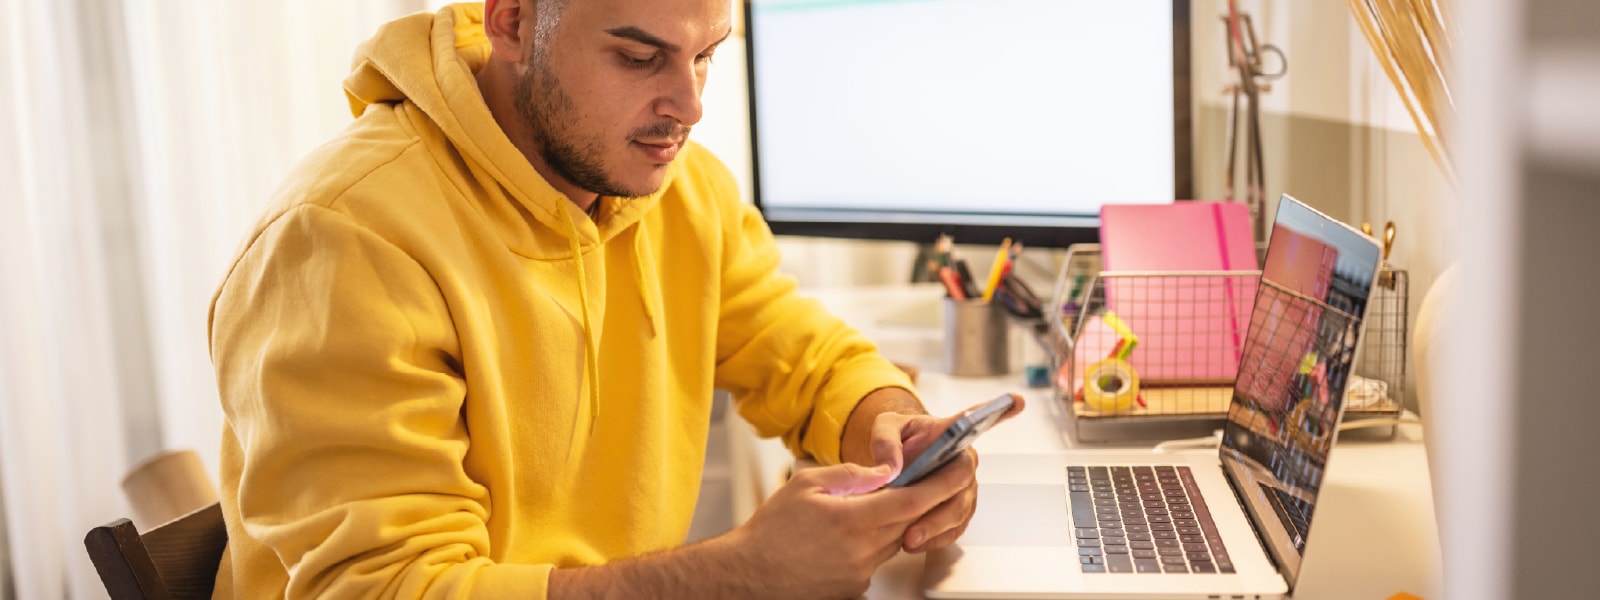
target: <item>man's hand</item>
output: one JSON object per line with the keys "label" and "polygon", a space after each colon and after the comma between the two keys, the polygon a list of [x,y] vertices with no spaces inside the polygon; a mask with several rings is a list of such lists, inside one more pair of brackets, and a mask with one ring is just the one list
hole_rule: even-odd
{"label": "man's hand", "polygon": [[883,488],[896,472],[887,466],[871,468],[849,463],[801,470],[767,500],[746,523],[727,535],[763,586],[760,595],[771,598],[830,598],[857,597],[865,592],[875,570],[899,551],[906,528],[965,490],[960,473],[947,469],[909,488]]}
{"label": "man's hand", "polygon": [[[955,417],[938,419],[922,414],[920,403],[906,390],[886,387],[864,398],[845,429],[844,457],[852,463],[801,470],[767,500],[748,521],[727,534],[679,549],[588,567],[555,569],[550,578],[550,598],[635,597],[661,593],[664,589],[685,597],[837,598],[861,596],[876,570],[903,548],[918,552],[948,545],[960,535],[976,506],[975,454],[970,451],[915,484],[901,488],[883,488],[905,465],[905,459],[924,451]],[[1009,418],[1022,409],[1022,398],[1004,417]],[[913,544],[912,537],[930,537]]]}
{"label": "man's hand", "polygon": [[[964,531],[976,509],[977,491],[975,472],[978,462],[977,453],[969,447],[965,452],[922,481],[912,485],[908,489],[930,484],[936,479],[943,485],[957,485],[960,489],[956,494],[933,509],[907,528],[900,546],[906,551],[916,553],[941,548],[954,542]],[[926,415],[885,412],[877,415],[872,424],[869,445],[872,464],[892,466],[892,472],[897,475],[905,466],[909,457],[915,457],[928,448],[960,415],[937,418]],[[1000,420],[1009,419],[1022,411],[1025,403],[1021,396],[1012,393],[1015,404]]]}

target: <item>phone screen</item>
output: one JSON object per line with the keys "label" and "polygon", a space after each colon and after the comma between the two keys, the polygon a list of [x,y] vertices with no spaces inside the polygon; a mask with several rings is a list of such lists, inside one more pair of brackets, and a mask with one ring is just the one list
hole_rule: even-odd
{"label": "phone screen", "polygon": [[903,487],[914,483],[943,466],[962,452],[982,433],[991,428],[1005,414],[1011,409],[1016,400],[1009,394],[1004,394],[959,416],[944,432],[891,482],[887,487]]}

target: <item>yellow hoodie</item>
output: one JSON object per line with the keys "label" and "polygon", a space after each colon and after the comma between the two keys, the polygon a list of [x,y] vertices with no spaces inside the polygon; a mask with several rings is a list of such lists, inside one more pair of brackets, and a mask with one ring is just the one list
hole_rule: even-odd
{"label": "yellow hoodie", "polygon": [[777,273],[778,253],[760,215],[738,201],[734,179],[712,155],[692,143],[679,154],[660,193],[637,200],[606,199],[597,224],[540,177],[492,119],[471,74],[488,59],[479,5],[415,15],[390,23],[361,49],[346,88],[357,121],[295,168],[243,248],[212,303],[211,346],[227,421],[222,444],[223,507],[230,537],[216,597],[443,598],[543,598],[552,568],[595,564],[677,546],[683,541],[697,499],[713,387],[733,391],[738,412],[765,435],[781,436],[795,453],[838,463],[843,425],[858,400],[873,389],[910,384],[867,340],[797,294],[792,280]]}

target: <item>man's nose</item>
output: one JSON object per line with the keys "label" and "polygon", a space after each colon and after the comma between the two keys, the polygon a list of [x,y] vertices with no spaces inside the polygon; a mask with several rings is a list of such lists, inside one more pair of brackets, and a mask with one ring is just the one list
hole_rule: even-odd
{"label": "man's nose", "polygon": [[657,104],[657,113],[674,119],[685,126],[694,126],[703,116],[701,100],[705,74],[692,63],[685,68],[676,69],[664,78],[662,95]]}

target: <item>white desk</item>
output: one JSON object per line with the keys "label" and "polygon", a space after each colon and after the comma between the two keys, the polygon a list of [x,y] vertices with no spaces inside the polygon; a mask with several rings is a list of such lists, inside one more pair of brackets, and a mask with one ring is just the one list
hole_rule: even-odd
{"label": "white desk", "polygon": [[[1396,441],[1363,439],[1358,431],[1343,434],[1331,457],[1316,516],[1315,535],[1308,545],[1295,599],[1385,599],[1401,591],[1431,599],[1442,597],[1440,553],[1430,485],[1420,428],[1406,425]],[[957,379],[940,373],[940,287],[922,285],[824,291],[811,294],[848,322],[879,342],[880,349],[888,358],[922,368],[917,390],[932,414],[949,414],[1008,390],[1023,393],[1029,406],[1021,416],[1001,426],[1005,434],[981,437],[974,445],[981,456],[1053,453],[1079,446],[1066,435],[1064,410],[1048,390],[1024,389],[1021,375],[989,379]],[[879,570],[866,597],[873,600],[921,598],[922,555],[900,554]],[[790,464],[788,452],[768,441],[752,446],[748,438],[743,441],[745,468],[758,482],[746,488],[762,497],[771,491]],[[754,506],[754,499],[745,499],[746,510]],[[748,517],[747,512],[735,516],[740,521]],[[980,460],[979,479],[985,478]]]}

